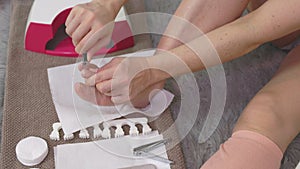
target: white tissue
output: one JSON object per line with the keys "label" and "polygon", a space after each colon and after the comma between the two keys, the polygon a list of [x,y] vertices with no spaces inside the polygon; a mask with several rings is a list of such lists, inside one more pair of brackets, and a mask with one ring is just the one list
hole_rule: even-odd
{"label": "white tissue", "polygon": [[[81,169],[85,168],[90,169],[114,169],[130,167],[145,165],[149,164],[153,165],[158,169],[170,169],[170,165],[150,158],[142,157],[138,157],[133,155],[133,148],[153,142],[158,141],[163,139],[163,135],[159,135],[156,130],[149,135],[143,135],[132,137],[133,136],[128,136],[117,138],[96,141],[92,142],[84,143],[71,144],[59,145],[56,147],[54,147],[55,157],[55,169]],[[157,155],[168,159],[166,151],[165,146],[162,146],[150,152]]]}
{"label": "white tissue", "polygon": [[[143,114],[147,116],[154,117],[160,115],[168,107],[172,100],[174,96],[173,94],[165,90],[159,91],[150,101],[150,105],[143,109],[136,109],[128,104],[126,104],[115,106],[98,106],[83,100],[78,96],[74,90],[74,84],[77,82],[83,82],[84,80],[81,76],[76,64],[71,64],[69,65],[61,66],[48,69],[48,76],[52,97],[58,117],[62,125],[62,128],[65,134],[71,134],[82,129],[98,124],[102,122],[118,118],[129,114],[138,112]],[[151,51],[146,51],[124,55],[122,56],[139,56],[143,57],[147,56],[151,56],[154,54],[154,50],[149,50]],[[93,61],[96,65],[101,66],[109,62],[112,58],[93,59]]]}

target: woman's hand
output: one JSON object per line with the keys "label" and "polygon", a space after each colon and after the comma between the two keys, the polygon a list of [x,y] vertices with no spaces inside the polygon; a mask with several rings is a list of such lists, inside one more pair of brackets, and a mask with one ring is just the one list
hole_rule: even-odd
{"label": "woman's hand", "polygon": [[66,32],[72,39],[76,52],[81,54],[87,52],[90,61],[91,57],[103,47],[109,44],[114,24],[114,20],[118,12],[125,1],[123,0],[93,0],[91,2],[75,6],[71,11],[66,21]]}
{"label": "woman's hand", "polygon": [[[86,84],[90,86],[95,86],[99,92],[112,97],[112,101],[117,104],[126,102],[132,100],[142,93],[143,91],[147,89],[154,84],[158,82],[156,74],[158,71],[156,72],[149,66],[147,57],[119,57],[112,59],[109,63],[98,69],[97,73],[86,80]],[[160,90],[164,85],[160,85]]]}
{"label": "woman's hand", "polygon": [[98,91],[97,90],[95,87],[91,87],[86,85],[82,83],[76,83],[74,87],[75,89],[75,91],[80,98],[96,105],[107,106],[112,106],[115,104],[111,101],[111,97],[103,94]]}
{"label": "woman's hand", "polygon": [[[82,99],[97,105],[107,106],[111,106],[115,104],[111,101],[111,97],[103,94],[98,91],[95,86],[89,86],[83,83],[76,83],[74,87],[76,92],[78,96],[82,98]],[[96,65],[88,63],[87,65],[79,64],[78,68],[81,73],[82,77],[86,79],[96,74],[98,68]]]}
{"label": "woman's hand", "polygon": [[[131,102],[133,106],[138,108],[142,108],[146,107],[149,103],[150,98],[154,95],[153,91],[158,91],[154,89],[162,89],[164,86],[164,81],[160,81],[159,83],[156,83],[144,88],[138,88],[143,91],[137,92],[135,97],[131,96],[130,95],[130,100],[128,100],[121,102],[117,103],[111,101],[111,96],[108,96],[99,91],[98,88],[100,88],[101,84],[102,83],[98,84],[94,83],[92,79],[94,79],[101,74],[98,74],[105,69],[106,69],[105,66],[99,69],[101,71],[97,73],[97,71],[98,67],[96,65],[92,64],[88,64],[84,66],[81,63],[78,68],[81,72],[82,78],[83,76],[86,80],[86,84],[80,83],[75,84],[75,90],[76,92],[81,98],[94,104],[108,106],[116,104],[123,103],[127,101],[131,101]],[[122,61],[127,58],[115,58],[114,65],[119,65],[118,63],[122,62]],[[115,66],[111,65],[110,66],[114,67]]]}

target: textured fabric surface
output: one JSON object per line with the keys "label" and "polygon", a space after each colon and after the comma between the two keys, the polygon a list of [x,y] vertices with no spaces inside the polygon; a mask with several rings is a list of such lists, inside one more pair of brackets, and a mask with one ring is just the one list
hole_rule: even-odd
{"label": "textured fabric surface", "polygon": [[[82,142],[82,139],[76,139],[66,142],[61,141],[57,142],[52,141],[48,138],[51,131],[52,123],[57,122],[58,119],[55,112],[54,106],[52,102],[47,76],[46,68],[73,63],[77,60],[73,58],[56,57],[35,53],[24,50],[23,38],[27,18],[31,5],[33,1],[13,0],[12,5],[11,24],[8,48],[8,62],[6,83],[2,132],[1,159],[1,163],[0,168],[7,169],[29,168],[21,165],[17,160],[15,154],[15,147],[19,140],[28,136],[38,136],[43,138],[47,141],[49,148],[49,153],[43,163],[38,167],[47,169],[54,168],[53,153],[53,146],[64,143]],[[177,162],[172,168],[184,168],[183,158],[180,146],[176,145],[173,149],[168,152],[169,158]],[[162,114],[162,117],[153,122],[152,125],[155,128],[159,128],[161,132],[173,122],[170,112],[167,111]],[[132,48],[121,52],[126,53],[145,48],[152,47],[148,37],[143,35],[135,37],[136,45]],[[74,138],[78,138],[78,133],[76,133]],[[177,136],[173,131],[171,135]],[[138,1],[131,1],[134,3],[138,3]]]}
{"label": "textured fabric surface", "polygon": [[[0,120],[0,126],[2,126],[2,122],[3,106],[4,92],[4,88],[5,82],[4,84],[5,79],[7,52],[7,46],[9,27],[10,5],[10,1],[4,0],[0,0],[0,44]],[[0,140],[1,138],[1,129],[0,131]]]}

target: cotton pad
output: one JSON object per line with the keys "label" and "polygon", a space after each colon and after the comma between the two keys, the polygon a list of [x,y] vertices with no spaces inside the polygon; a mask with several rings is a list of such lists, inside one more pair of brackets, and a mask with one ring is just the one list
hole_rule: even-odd
{"label": "cotton pad", "polygon": [[19,142],[16,147],[16,154],[17,158],[23,165],[28,166],[32,166],[36,165],[40,163],[44,160],[48,153],[48,147],[46,141],[41,138],[32,136],[30,136],[19,141]]}

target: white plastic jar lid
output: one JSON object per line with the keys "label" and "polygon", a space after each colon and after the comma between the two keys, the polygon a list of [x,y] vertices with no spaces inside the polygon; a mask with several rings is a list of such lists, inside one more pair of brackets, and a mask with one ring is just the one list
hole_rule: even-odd
{"label": "white plastic jar lid", "polygon": [[33,166],[39,164],[44,160],[48,153],[48,149],[47,142],[43,139],[38,137],[30,136],[19,141],[19,142],[16,147],[16,152],[17,158],[23,165],[28,166]]}

